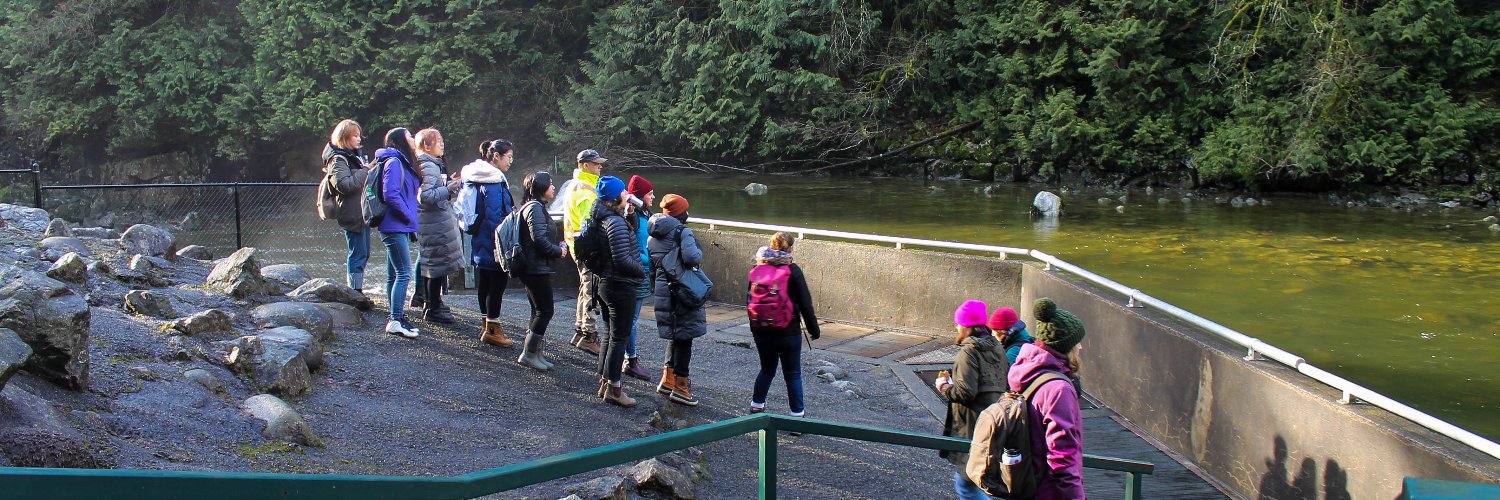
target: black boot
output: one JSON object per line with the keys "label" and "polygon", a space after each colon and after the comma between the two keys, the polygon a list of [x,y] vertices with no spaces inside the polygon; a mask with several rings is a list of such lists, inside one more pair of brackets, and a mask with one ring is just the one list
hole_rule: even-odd
{"label": "black boot", "polygon": [[408,307],[415,309],[425,308],[426,302],[426,291],[427,279],[419,274],[414,279],[412,296]]}

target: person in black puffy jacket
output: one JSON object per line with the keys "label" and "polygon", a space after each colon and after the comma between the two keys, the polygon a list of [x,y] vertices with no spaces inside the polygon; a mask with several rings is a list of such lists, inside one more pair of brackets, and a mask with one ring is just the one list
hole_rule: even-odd
{"label": "person in black puffy jacket", "polygon": [[542,371],[551,369],[553,364],[544,358],[542,353],[545,331],[554,313],[552,277],[555,273],[552,262],[566,254],[566,248],[555,241],[553,224],[545,205],[555,197],[556,189],[552,184],[550,174],[543,170],[527,175],[523,181],[524,197],[520,210],[526,223],[521,229],[520,242],[522,247],[511,274],[523,283],[531,308],[529,327],[523,343],[523,352],[517,361],[522,365]]}
{"label": "person in black puffy jacket", "polygon": [[610,256],[601,271],[597,294],[602,303],[602,317],[609,333],[599,367],[600,383],[598,394],[605,402],[631,408],[637,402],[622,391],[621,379],[625,349],[635,315],[633,309],[636,304],[636,291],[644,277],[644,269],[639,256],[640,249],[635,232],[623,216],[626,204],[625,183],[611,175],[600,178],[596,186],[599,198],[591,214],[591,220],[603,230],[607,240],[605,247]]}

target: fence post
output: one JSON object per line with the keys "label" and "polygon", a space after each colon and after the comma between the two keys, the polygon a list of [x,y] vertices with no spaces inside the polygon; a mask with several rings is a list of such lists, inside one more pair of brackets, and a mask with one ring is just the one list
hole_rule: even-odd
{"label": "fence post", "polygon": [[777,431],[774,426],[759,431],[759,498],[763,500],[774,500],[777,495]]}
{"label": "fence post", "polygon": [[42,184],[40,174],[40,169],[39,162],[35,160],[31,160],[31,165],[34,187],[34,204],[36,208],[43,209]]}
{"label": "fence post", "polygon": [[243,248],[242,240],[241,221],[241,208],[239,192],[239,182],[235,181],[232,185],[233,199],[235,219],[236,250]]}

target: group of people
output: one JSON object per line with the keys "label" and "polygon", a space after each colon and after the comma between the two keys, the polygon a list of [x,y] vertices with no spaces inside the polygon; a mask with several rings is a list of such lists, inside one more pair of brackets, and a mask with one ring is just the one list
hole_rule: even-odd
{"label": "group of people", "polygon": [[[1001,307],[989,315],[986,303],[976,300],[966,301],[955,310],[956,343],[960,348],[952,370],[934,381],[934,387],[949,403],[944,429],[944,436],[972,439],[981,413],[1009,392],[1030,394],[1027,402],[1033,470],[1039,472],[1036,499],[1084,498],[1082,479],[1082,422],[1079,399],[1082,393],[1079,381],[1081,344],[1086,333],[1082,321],[1068,311],[1058,308],[1053,299],[1044,297],[1035,301],[1032,312],[1036,323],[1035,337],[1030,333],[1013,308]],[[967,453],[943,452],[943,456],[958,467],[954,475],[955,490],[959,499],[990,499],[964,472],[969,458]],[[1061,377],[1042,377],[1054,372]]]}
{"label": "group of people", "polygon": [[[361,126],[351,119],[336,124],[322,155],[325,175],[320,193],[326,192],[347,241],[346,278],[349,287],[362,291],[372,229],[378,231],[387,251],[387,276],[384,291],[390,310],[385,333],[415,339],[421,331],[406,314],[406,308],[421,309],[423,322],[446,324],[457,321],[442,297],[448,277],[472,263],[480,313],[485,317],[477,342],[502,347],[515,345],[499,321],[504,291],[512,277],[524,285],[531,310],[517,363],[544,372],[554,367],[542,350],[547,328],[554,314],[552,278],[557,258],[577,257],[579,241],[586,229],[603,234],[596,265],[578,264],[579,287],[572,345],[599,358],[597,397],[610,404],[632,408],[637,402],[623,391],[623,375],[649,381],[653,377],[641,365],[636,347],[636,324],[646,298],[652,298],[658,335],[669,342],[656,391],[682,405],[695,406],[700,402],[691,392],[690,369],[693,340],[708,332],[704,305],[686,303],[672,292],[683,272],[702,265],[703,249],[687,225],[689,201],[673,193],[661,197],[658,213],[652,213],[656,188],[639,174],[626,181],[600,174],[608,160],[591,148],[578,153],[573,178],[557,187],[546,170],[525,175],[520,205],[514,202],[507,176],[514,162],[514,144],[501,138],[479,144],[480,158],[451,173],[445,161],[446,146],[439,130],[392,128],[370,162],[363,160]],[[791,258],[793,238],[778,232],[755,256],[756,267],[781,271],[761,274],[777,276],[791,320],[752,327],[761,362],[749,411],[764,412],[767,394],[779,366],[786,382],[791,416],[804,416],[800,353],[803,323],[812,340],[820,335],[805,277]],[[514,213],[519,251],[502,257],[501,226]],[[562,212],[562,232],[557,234],[550,212]],[[470,249],[466,260],[462,237]]]}

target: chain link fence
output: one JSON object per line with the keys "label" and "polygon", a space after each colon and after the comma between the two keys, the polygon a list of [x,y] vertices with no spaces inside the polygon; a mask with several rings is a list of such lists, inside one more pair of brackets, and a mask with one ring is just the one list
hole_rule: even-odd
{"label": "chain link fence", "polygon": [[[180,246],[200,245],[210,249],[218,257],[226,256],[240,247],[255,247],[261,252],[263,264],[298,263],[314,276],[343,280],[347,248],[344,232],[336,222],[320,220],[315,211],[316,183],[206,183],[191,184],[41,186],[42,204],[52,215],[83,227],[125,228],[140,223],[169,228]],[[371,231],[371,255],[366,270],[366,284],[381,283],[385,280],[385,253],[377,232]]]}

